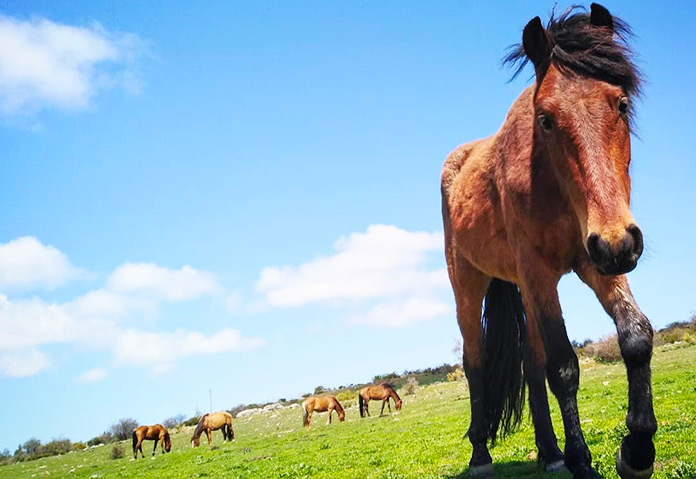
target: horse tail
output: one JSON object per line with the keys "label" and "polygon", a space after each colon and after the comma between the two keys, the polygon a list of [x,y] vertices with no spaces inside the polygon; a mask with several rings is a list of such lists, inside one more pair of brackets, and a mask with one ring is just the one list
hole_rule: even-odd
{"label": "horse tail", "polygon": [[364,417],[364,400],[362,396],[363,395],[359,393],[359,399],[358,397],[359,402],[360,418]]}
{"label": "horse tail", "polygon": [[136,430],[134,430],[132,434],[132,445],[134,454],[137,454],[136,450],[137,442],[138,442]]}
{"label": "horse tail", "polygon": [[516,284],[493,278],[486,294],[482,319],[484,348],[485,352],[483,372],[484,380],[484,409],[489,438],[494,446],[498,432],[504,437],[515,430],[521,422],[525,399],[525,384],[522,364],[525,335],[525,312],[520,291]]}
{"label": "horse tail", "polygon": [[305,426],[309,426],[309,422],[308,409],[307,401],[302,402],[303,414],[303,425]]}

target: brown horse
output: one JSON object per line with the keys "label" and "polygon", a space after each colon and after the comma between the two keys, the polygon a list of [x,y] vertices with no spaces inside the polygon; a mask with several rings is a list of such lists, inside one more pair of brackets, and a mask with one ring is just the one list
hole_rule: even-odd
{"label": "brown horse", "polygon": [[[599,5],[592,4],[590,14],[572,8],[543,26],[538,16],[525,26],[521,43],[508,56],[506,62],[524,64],[531,60],[537,82],[525,90],[513,104],[501,129],[493,136],[457,147],[445,161],[441,183],[447,266],[457,305],[457,319],[464,342],[464,365],[470,391],[471,421],[467,436],[474,447],[469,467],[472,477],[491,476],[493,472],[487,441],[511,432],[520,420],[527,383],[539,460],[551,471],[565,464],[575,479],[597,477],[580,425],[576,398],[579,381],[579,363],[567,336],[557,292],[559,278],[572,270],[592,289],[617,328],[620,348],[627,371],[629,401],[626,422],[629,431],[618,450],[615,469],[623,479],[649,478],[652,473],[655,451],[652,439],[657,427],[652,404],[650,365],[653,329],[633,298],[625,274],[634,269],[643,249],[643,237],[629,209],[631,186],[629,174],[632,105],[642,83],[626,41],[631,34],[626,24]],[[559,402],[566,438],[564,455],[559,451],[549,412],[545,380]]]}
{"label": "brown horse", "polygon": [[383,415],[385,403],[387,406],[391,414],[390,399],[394,400],[396,410],[400,412],[402,405],[402,401],[392,386],[385,383],[379,383],[381,384],[367,386],[361,389],[358,396],[360,413],[361,418],[365,416],[365,412],[369,417],[369,402],[371,399],[378,400],[382,400],[382,406],[380,416]]}
{"label": "brown horse", "polygon": [[139,450],[143,458],[142,442],[145,440],[154,440],[155,442],[152,454],[154,457],[158,442],[161,441],[162,452],[170,452],[171,448],[171,441],[170,436],[166,428],[158,423],[152,426],[141,426],[135,429],[132,434],[132,442],[134,454],[134,459],[137,459],[137,453]]}
{"label": "brown horse", "polygon": [[338,412],[339,419],[342,423],[345,419],[345,411],[335,396],[310,396],[302,403],[303,415],[303,425],[306,427],[311,427],[311,420],[313,412],[328,412],[327,424],[331,424],[331,417],[334,410]]}
{"label": "brown horse", "polygon": [[232,414],[226,411],[214,412],[216,413],[205,414],[199,421],[191,439],[191,443],[192,447],[198,447],[200,443],[200,437],[204,430],[207,435],[209,446],[212,442],[212,431],[221,429],[223,434],[223,441],[234,441],[234,432],[232,426]]}

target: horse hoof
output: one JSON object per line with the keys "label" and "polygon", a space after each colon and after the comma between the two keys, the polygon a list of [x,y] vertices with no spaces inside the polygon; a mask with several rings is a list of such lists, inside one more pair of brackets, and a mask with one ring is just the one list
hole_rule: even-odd
{"label": "horse hoof", "polygon": [[492,463],[488,463],[490,464],[486,464],[479,466],[474,466],[470,467],[470,477],[473,479],[483,479],[492,478],[494,475],[494,471]]}
{"label": "horse hoof", "polygon": [[621,452],[621,448],[619,448],[616,459],[616,470],[619,476],[623,479],[647,479],[651,477],[653,472],[653,465],[643,470],[639,471],[632,468],[627,462],[623,460]]}
{"label": "horse hoof", "polygon": [[551,473],[559,471],[565,469],[565,463],[563,459],[561,459],[546,465],[544,470],[548,473]]}

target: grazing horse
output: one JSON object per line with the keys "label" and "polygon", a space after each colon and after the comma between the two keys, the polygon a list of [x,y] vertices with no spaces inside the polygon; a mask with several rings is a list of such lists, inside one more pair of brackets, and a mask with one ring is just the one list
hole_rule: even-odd
{"label": "grazing horse", "polygon": [[191,444],[194,448],[200,446],[200,437],[204,430],[207,435],[209,446],[212,442],[212,431],[221,429],[223,434],[223,441],[234,441],[234,432],[232,426],[232,414],[226,411],[218,412],[207,414],[201,417],[191,439]]}
{"label": "grazing horse", "polygon": [[155,442],[152,454],[154,457],[158,442],[161,441],[162,452],[170,452],[171,448],[171,441],[170,436],[166,428],[159,424],[151,426],[141,426],[135,429],[132,434],[132,442],[134,455],[134,459],[137,459],[137,452],[140,451],[142,457],[144,458],[142,447],[142,442],[145,440],[154,440]]}
{"label": "grazing horse", "polygon": [[402,405],[402,401],[392,386],[385,383],[381,383],[376,385],[366,386],[359,391],[358,398],[359,402],[360,416],[364,417],[366,413],[369,417],[369,402],[371,399],[378,400],[382,400],[382,406],[380,416],[383,414],[385,404],[387,405],[390,413],[391,413],[390,402],[389,403],[390,398],[394,401],[396,410],[400,412]]}
{"label": "grazing horse", "polygon": [[345,419],[345,411],[335,396],[310,396],[302,403],[303,415],[303,425],[306,427],[311,427],[311,420],[313,412],[328,412],[327,424],[331,424],[331,417],[334,410],[338,412],[339,419],[342,423]]}
{"label": "grazing horse", "polygon": [[[576,399],[580,375],[577,357],[568,339],[557,292],[559,278],[572,270],[591,288],[616,326],[621,353],[627,370],[628,389],[627,436],[623,438],[616,457],[616,470],[623,479],[651,477],[656,450],[652,440],[657,428],[652,402],[651,383],[652,326],[635,302],[625,274],[634,269],[643,249],[643,236],[629,209],[631,186],[629,171],[633,103],[642,83],[628,46],[629,27],[601,6],[593,3],[588,14],[573,7],[543,26],[538,16],[525,25],[521,45],[514,47],[505,62],[519,65],[516,75],[529,60],[534,66],[536,83],[524,90],[513,104],[500,130],[493,136],[459,146],[446,159],[441,178],[446,260],[457,306],[456,315],[464,343],[463,361],[470,392],[471,418],[468,436],[473,448],[470,464],[471,477],[490,477],[494,473],[487,440],[493,445],[499,432],[503,437],[519,425],[527,386],[539,460],[549,472],[565,465],[576,479],[597,477],[581,428]],[[559,402],[565,433],[565,452],[560,453],[549,413],[545,380]]]}

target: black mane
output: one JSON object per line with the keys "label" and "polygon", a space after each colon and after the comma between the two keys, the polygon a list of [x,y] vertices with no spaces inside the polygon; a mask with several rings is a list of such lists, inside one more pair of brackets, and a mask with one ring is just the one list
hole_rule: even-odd
{"label": "black mane", "polygon": [[[628,41],[633,35],[629,26],[621,18],[613,17],[613,29],[590,25],[590,14],[585,12],[583,7],[573,6],[564,11],[557,19],[553,11],[546,27],[552,46],[550,62],[562,69],[567,69],[580,75],[598,79],[621,87],[629,95],[641,95],[642,75],[632,60],[635,55],[628,45]],[[520,73],[529,60],[521,43],[510,46],[508,54],[503,59],[503,65],[517,66],[513,79]]]}

